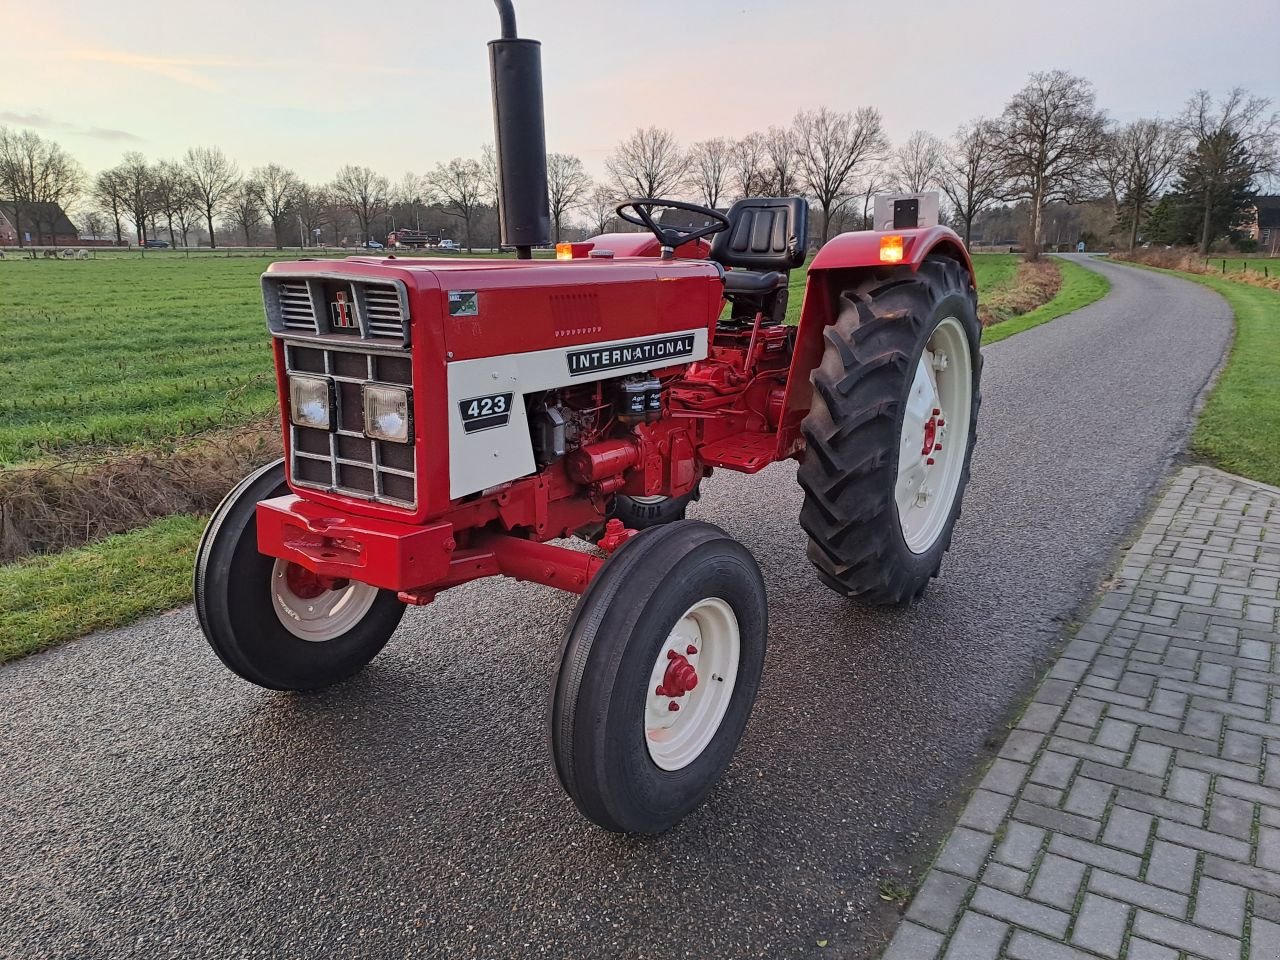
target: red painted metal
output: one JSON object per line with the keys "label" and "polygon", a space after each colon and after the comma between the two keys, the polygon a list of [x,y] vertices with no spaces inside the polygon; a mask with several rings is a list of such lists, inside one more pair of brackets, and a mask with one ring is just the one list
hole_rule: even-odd
{"label": "red painted metal", "polygon": [[[303,488],[258,506],[258,548],[328,580],[350,579],[397,591],[406,602],[426,603],[443,589],[484,576],[504,575],[581,592],[604,559],[545,543],[604,521],[614,494],[681,496],[718,466],[749,473],[804,451],[799,425],[812,397],[808,376],[822,355],[822,329],[836,318],[835,296],[859,271],[880,270],[878,233],[840,235],[823,248],[810,267],[799,329],[767,324],[763,315],[739,329],[721,328],[722,268],[704,259],[709,245],[701,240],[680,250],[692,259],[660,260],[657,240],[647,233],[603,235],[574,246],[574,260],[497,260],[365,257],[273,264],[271,275],[332,275],[400,281],[408,292],[412,331],[414,453],[420,501],[414,510]],[[710,352],[704,360],[653,372],[663,384],[663,414],[652,422],[629,425],[612,420],[589,429],[579,449],[534,473],[457,502],[449,500],[447,366],[448,362],[706,328]],[[930,253],[943,253],[972,269],[958,237],[944,228],[904,232],[904,265],[915,268]],[[477,316],[450,316],[447,304],[451,289],[476,292]],[[274,341],[278,390],[287,399],[281,340]],[[611,525],[602,546],[613,550],[633,532]],[[288,453],[287,405],[282,401],[282,427]]]}
{"label": "red painted metal", "polygon": [[605,531],[598,544],[603,551],[610,554],[640,531],[626,527],[620,519],[612,518],[606,523]]}
{"label": "red painted metal", "polygon": [[681,697],[696,688],[699,679],[695,669],[685,656],[669,649],[668,654],[669,662],[663,678],[660,695],[675,698]]}

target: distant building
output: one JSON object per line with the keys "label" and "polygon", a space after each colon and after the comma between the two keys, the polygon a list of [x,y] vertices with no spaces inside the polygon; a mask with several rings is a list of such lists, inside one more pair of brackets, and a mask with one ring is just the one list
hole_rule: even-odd
{"label": "distant building", "polygon": [[42,245],[73,246],[79,243],[79,232],[58,203],[22,203],[0,200],[0,245]]}
{"label": "distant building", "polygon": [[1258,243],[1259,252],[1264,252],[1272,256],[1280,255],[1280,196],[1256,196],[1254,203],[1254,221],[1247,231]]}

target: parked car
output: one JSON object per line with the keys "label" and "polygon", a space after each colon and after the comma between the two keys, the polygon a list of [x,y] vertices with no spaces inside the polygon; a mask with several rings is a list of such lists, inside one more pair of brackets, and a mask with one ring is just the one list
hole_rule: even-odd
{"label": "parked car", "polygon": [[460,252],[462,248],[456,241],[449,239],[445,239],[440,242],[437,249],[443,252]]}
{"label": "parked car", "polygon": [[144,248],[161,249],[166,249],[170,247],[170,245],[168,241],[160,239],[148,239],[144,241]]}
{"label": "parked car", "polygon": [[363,245],[364,247],[370,249],[384,249],[384,244],[374,240],[368,240]]}

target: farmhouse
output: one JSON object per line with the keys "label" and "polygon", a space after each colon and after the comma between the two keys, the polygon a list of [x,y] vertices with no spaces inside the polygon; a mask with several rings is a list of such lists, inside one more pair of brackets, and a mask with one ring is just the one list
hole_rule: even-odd
{"label": "farmhouse", "polygon": [[1265,252],[1273,256],[1280,254],[1280,196],[1272,195],[1255,197],[1254,210],[1255,218],[1249,232],[1258,243],[1259,252]]}
{"label": "farmhouse", "polygon": [[75,245],[79,243],[78,231],[59,204],[51,202],[31,203],[0,200],[0,245],[24,245],[33,243],[40,245]]}

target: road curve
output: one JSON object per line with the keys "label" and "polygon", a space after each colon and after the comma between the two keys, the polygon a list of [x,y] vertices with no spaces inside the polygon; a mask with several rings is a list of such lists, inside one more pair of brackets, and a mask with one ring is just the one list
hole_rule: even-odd
{"label": "road curve", "polygon": [[482,582],[450,592],[429,608],[412,610],[386,652],[360,678],[319,696],[276,696],[233,679],[203,643],[189,608],[75,642],[0,669],[0,957],[662,957],[861,957],[877,949],[895,914],[876,894],[880,878],[905,876],[931,855],[961,791],[1050,656],[1061,627],[1088,598],[1187,438],[1195,402],[1230,342],[1228,306],[1200,285],[1104,262],[1086,262],[1113,282],[1107,299],[987,349],[980,437],[964,516],[941,580],[909,611],[862,611],[819,586],[804,559],[794,467],[780,464],[752,478],[719,472],[693,513],[739,536],[762,562],[771,599],[771,643],[761,697],[736,762],[707,805],[674,831],[655,839],[616,838],[586,824],[559,791],[545,755],[543,726],[550,667],[572,598],[524,583]]}

